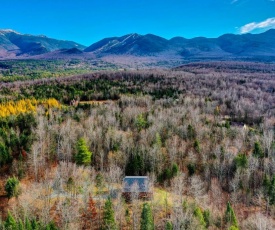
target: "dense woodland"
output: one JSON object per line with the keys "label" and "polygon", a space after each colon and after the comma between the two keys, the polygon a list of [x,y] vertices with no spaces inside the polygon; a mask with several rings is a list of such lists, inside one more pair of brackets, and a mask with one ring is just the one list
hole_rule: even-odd
{"label": "dense woodland", "polygon": [[20,60],[0,60],[0,82],[13,82],[21,80],[29,80],[45,78],[54,78],[61,77],[78,74],[87,73],[91,71],[111,69],[118,69],[115,65],[102,60],[86,59],[65,59],[43,60],[24,59]]}
{"label": "dense woodland", "polygon": [[[275,229],[275,67],[270,64],[242,63],[215,63],[190,64],[173,70],[102,71],[74,76],[5,82],[0,83],[0,216],[0,229],[147,229],[231,229]],[[153,192],[153,198],[149,200],[139,200],[134,187],[130,201],[125,201],[121,195],[122,180],[125,175],[148,175],[150,179],[150,188]]]}

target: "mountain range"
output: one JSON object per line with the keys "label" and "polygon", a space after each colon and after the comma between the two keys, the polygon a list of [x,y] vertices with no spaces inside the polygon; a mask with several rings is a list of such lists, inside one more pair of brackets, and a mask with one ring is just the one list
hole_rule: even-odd
{"label": "mountain range", "polygon": [[41,35],[38,36],[25,34],[21,34],[12,30],[0,30],[0,59],[25,58],[68,58],[72,57],[76,58],[95,57],[93,58],[116,57],[125,57],[129,56],[140,57],[160,58],[163,60],[171,58],[178,60],[234,60],[238,59],[261,60],[275,60],[275,29],[271,29],[261,34],[243,34],[239,35],[231,34],[226,34],[216,38],[211,38],[199,37],[188,39],[181,37],[175,37],[171,39],[166,39],[152,34],[140,35],[135,33],[126,35],[121,37],[117,37],[105,38],[87,47],[72,41],[67,41],[54,39]]}

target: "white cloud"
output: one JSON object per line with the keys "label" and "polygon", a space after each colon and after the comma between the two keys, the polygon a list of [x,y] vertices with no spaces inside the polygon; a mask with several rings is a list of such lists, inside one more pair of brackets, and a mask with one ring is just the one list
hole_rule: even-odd
{"label": "white cloud", "polygon": [[269,18],[261,22],[255,22],[249,23],[245,25],[240,28],[240,32],[241,34],[248,33],[254,30],[259,29],[266,29],[275,28],[275,17],[271,18]]}

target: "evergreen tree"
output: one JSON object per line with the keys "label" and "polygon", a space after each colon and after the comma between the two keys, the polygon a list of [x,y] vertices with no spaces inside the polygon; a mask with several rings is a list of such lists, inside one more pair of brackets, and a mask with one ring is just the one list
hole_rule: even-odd
{"label": "evergreen tree", "polygon": [[194,145],[193,145],[195,150],[199,153],[201,149],[200,148],[200,144],[198,140],[197,139],[194,141]]}
{"label": "evergreen tree", "polygon": [[173,230],[173,226],[171,222],[169,220],[167,223],[166,221],[165,230]]}
{"label": "evergreen tree", "polygon": [[128,208],[126,208],[125,213],[125,218],[128,225],[130,222],[130,212]]}
{"label": "evergreen tree", "polygon": [[89,151],[88,147],[84,138],[80,138],[77,143],[77,148],[76,146],[77,152],[77,154],[75,156],[75,160],[77,164],[82,165],[89,165],[91,162],[92,152]]}
{"label": "evergreen tree", "polygon": [[159,175],[159,181],[162,183],[165,181],[170,179],[171,177],[171,172],[169,168],[164,168],[163,172]]}
{"label": "evergreen tree", "polygon": [[168,168],[164,168],[163,170],[158,177],[159,182],[162,183],[167,180],[169,180],[170,183],[170,180],[176,176],[177,176],[177,175],[179,171],[178,165],[175,163],[174,163],[171,168],[172,169]]}
{"label": "evergreen tree", "polygon": [[263,182],[264,194],[265,196],[269,196],[269,192],[271,184],[271,182],[268,176],[265,174]]}
{"label": "evergreen tree", "polygon": [[257,157],[258,158],[262,158],[264,157],[264,153],[261,146],[259,142],[258,141],[254,143],[253,156]]}
{"label": "evergreen tree", "polygon": [[148,127],[148,123],[146,119],[143,114],[139,114],[136,119],[135,122],[136,128],[137,126],[138,131],[142,131],[141,130],[146,128]]}
{"label": "evergreen tree", "polygon": [[275,176],[273,176],[269,186],[269,195],[268,193],[269,197],[269,201],[271,205],[275,204]]}
{"label": "evergreen tree", "polygon": [[156,139],[155,143],[156,147],[161,148],[162,146],[162,142],[161,137],[159,133],[156,133]]}
{"label": "evergreen tree", "polygon": [[206,224],[206,228],[208,228],[210,225],[210,211],[208,210],[204,210],[203,213],[204,220]]}
{"label": "evergreen tree", "polygon": [[171,177],[173,177],[177,176],[178,172],[179,172],[179,168],[177,164],[175,162],[172,166],[171,173]]}
{"label": "evergreen tree", "polygon": [[229,226],[233,226],[237,228],[238,228],[238,222],[236,216],[232,207],[229,201],[227,204],[227,208],[225,214],[225,222],[229,224],[231,225]]}
{"label": "evergreen tree", "polygon": [[203,214],[200,208],[198,207],[196,207],[194,211],[195,218],[196,216],[198,220],[201,225],[201,226],[206,227],[206,222],[205,222]]}
{"label": "evergreen tree", "polygon": [[39,222],[34,219],[31,221],[32,230],[40,230],[41,228],[40,224],[39,223]]}
{"label": "evergreen tree", "polygon": [[188,139],[194,139],[196,137],[196,133],[194,128],[190,123],[187,128],[187,135]]}
{"label": "evergreen tree", "polygon": [[225,128],[229,129],[230,127],[230,122],[227,120],[224,126],[225,126]]}
{"label": "evergreen tree", "polygon": [[21,230],[25,230],[22,220],[20,219],[18,223],[18,228],[16,229]]}
{"label": "evergreen tree", "polygon": [[99,172],[96,176],[95,180],[96,182],[96,186],[99,188],[103,188],[105,185],[105,183],[103,175]]}
{"label": "evergreen tree", "polygon": [[187,165],[188,172],[191,177],[194,173],[195,174],[196,169],[196,165],[193,163],[191,163]]}
{"label": "evergreen tree", "polygon": [[32,226],[30,220],[27,218],[26,217],[25,224],[25,230],[32,230]]}
{"label": "evergreen tree", "polygon": [[246,155],[245,154],[241,154],[241,153],[237,155],[234,159],[234,161],[236,168],[240,168],[244,169],[247,168],[248,164],[248,160]]}
{"label": "evergreen tree", "polygon": [[16,230],[18,229],[17,224],[15,220],[11,214],[12,213],[8,212],[8,215],[6,220],[4,224],[5,229],[8,230]]}
{"label": "evergreen tree", "polygon": [[5,145],[1,143],[0,144],[0,166],[5,164],[11,161],[11,157],[9,152]]}
{"label": "evergreen tree", "polygon": [[113,207],[112,202],[110,198],[109,196],[105,203],[103,214],[103,229],[106,230],[116,230],[117,228],[115,220]]}
{"label": "evergreen tree", "polygon": [[58,230],[58,229],[55,224],[54,222],[51,222],[46,225],[46,230]]}
{"label": "evergreen tree", "polygon": [[141,225],[140,229],[143,230],[154,230],[154,224],[152,212],[150,205],[148,203],[144,203],[143,206],[141,217]]}
{"label": "evergreen tree", "polygon": [[15,177],[11,177],[13,178],[8,178],[8,179],[5,185],[5,190],[7,194],[8,198],[11,198],[15,196],[17,197],[19,194],[19,180]]}
{"label": "evergreen tree", "polygon": [[137,176],[143,175],[151,171],[151,165],[149,161],[145,161],[145,160],[142,155],[138,154],[132,154],[129,159],[128,163],[127,163],[125,171],[126,171],[126,175]]}

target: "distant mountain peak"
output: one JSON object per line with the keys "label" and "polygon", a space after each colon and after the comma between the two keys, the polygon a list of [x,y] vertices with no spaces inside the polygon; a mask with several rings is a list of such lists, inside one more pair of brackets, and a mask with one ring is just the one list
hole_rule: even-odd
{"label": "distant mountain peak", "polygon": [[1,34],[11,33],[22,34],[14,30],[10,29],[0,29],[0,34],[3,33]]}
{"label": "distant mountain peak", "polygon": [[132,33],[127,36],[130,36],[134,38],[141,36],[140,34],[136,33]]}
{"label": "distant mountain peak", "polygon": [[122,40],[122,42],[124,42],[128,40],[129,39],[136,39],[141,36],[142,35],[140,35],[136,33],[131,33],[133,34],[128,34],[121,37],[119,39],[121,38]]}
{"label": "distant mountain peak", "polygon": [[132,33],[119,37],[115,37],[103,39],[93,44],[89,47],[84,50],[86,52],[91,52],[103,54],[130,54],[142,56],[150,55],[154,53],[163,51],[165,44],[168,40],[158,36],[151,34],[141,35],[136,33]]}

